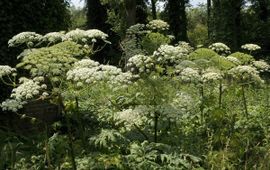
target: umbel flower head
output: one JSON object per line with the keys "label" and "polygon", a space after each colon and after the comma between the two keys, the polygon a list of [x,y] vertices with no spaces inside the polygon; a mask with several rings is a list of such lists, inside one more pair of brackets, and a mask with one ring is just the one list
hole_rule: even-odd
{"label": "umbel flower head", "polygon": [[20,82],[21,84],[17,87],[12,90],[11,98],[13,98],[19,101],[26,101],[35,97],[41,95],[45,97],[49,94],[43,91],[46,90],[47,87],[46,84],[41,84],[41,82],[37,80],[40,80],[40,78],[34,79],[20,78]]}
{"label": "umbel flower head", "polygon": [[206,70],[202,75],[202,82],[207,83],[215,82],[222,79],[222,74],[216,70]]}
{"label": "umbel flower head", "polygon": [[229,70],[229,74],[235,79],[242,82],[251,82],[249,81],[263,83],[264,81],[260,78],[259,73],[256,68],[255,68],[251,66],[245,65],[241,65],[239,66],[238,66]]}
{"label": "umbel flower head", "polygon": [[269,64],[262,60],[258,60],[260,61],[253,61],[252,64],[255,68],[257,68],[260,72],[269,71],[270,67]]}
{"label": "umbel flower head", "polygon": [[87,44],[88,43],[94,43],[99,39],[109,43],[110,42],[106,40],[108,36],[108,35],[101,31],[97,29],[83,30],[77,28],[77,29],[71,31],[66,34],[65,37],[66,40],[73,41],[79,43]]}
{"label": "umbel flower head", "polygon": [[0,104],[0,106],[4,112],[5,111],[7,110],[9,111],[16,112],[20,109],[22,109],[24,104],[26,104],[26,102],[20,100],[14,99],[8,99],[4,101]]}
{"label": "umbel flower head", "polygon": [[252,51],[260,50],[261,48],[259,45],[255,44],[244,44],[246,45],[242,45],[241,48],[245,50]]}
{"label": "umbel flower head", "polygon": [[0,65],[0,78],[4,77],[5,76],[9,75],[14,72],[16,71],[16,69],[6,65]]}
{"label": "umbel flower head", "polygon": [[152,56],[148,56],[142,55],[138,54],[140,55],[136,55],[132,57],[128,60],[127,67],[132,71],[130,72],[137,73],[149,73],[153,70],[155,63],[155,62]]}
{"label": "umbel flower head", "polygon": [[220,54],[230,54],[230,48],[225,44],[220,42],[216,42],[218,43],[215,43],[209,46],[209,49],[211,49],[216,52]]}
{"label": "umbel flower head", "polygon": [[196,69],[191,68],[187,67],[188,68],[183,69],[180,74],[180,76],[179,76],[182,81],[188,83],[195,82],[199,82],[201,78],[201,77],[198,70]]}
{"label": "umbel flower head", "polygon": [[53,44],[61,42],[65,40],[65,34],[61,32],[50,32],[43,36],[43,41],[50,43],[54,43]]}
{"label": "umbel flower head", "polygon": [[157,19],[155,20],[150,21],[147,25],[146,25],[148,29],[162,31],[168,30],[169,28],[169,24],[166,22],[162,20]]}
{"label": "umbel flower head", "polygon": [[188,54],[188,50],[179,46],[175,47],[171,45],[161,45],[153,54],[154,57],[157,62],[160,63],[164,64],[169,63],[173,63],[177,64],[186,59]]}
{"label": "umbel flower head", "polygon": [[101,81],[107,81],[111,83],[112,84],[131,83],[131,78],[132,80],[133,76],[130,72],[123,73],[122,70],[114,66],[106,65],[100,65],[99,63],[89,59],[84,59],[75,63],[73,68],[67,72],[67,80],[70,80],[77,84],[78,87],[82,86],[85,84],[92,84]]}
{"label": "umbel flower head", "polygon": [[34,47],[34,45],[35,45],[41,41],[42,41],[43,36],[34,32],[24,32],[20,33],[12,37],[8,42],[9,47],[13,47],[23,45],[27,45],[27,47]]}

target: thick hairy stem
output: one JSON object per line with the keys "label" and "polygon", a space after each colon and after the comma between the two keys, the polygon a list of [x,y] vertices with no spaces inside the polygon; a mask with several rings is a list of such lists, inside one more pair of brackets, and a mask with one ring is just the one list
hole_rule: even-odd
{"label": "thick hairy stem", "polygon": [[223,107],[222,106],[222,98],[223,90],[222,92],[223,89],[222,80],[220,80],[219,89],[219,108]]}
{"label": "thick hairy stem", "polygon": [[77,170],[75,159],[75,157],[73,145],[72,135],[71,130],[71,126],[69,118],[68,118],[66,110],[64,105],[63,100],[61,95],[59,95],[58,98],[59,101],[58,101],[61,108],[61,110],[64,114],[66,120],[65,120],[67,124],[68,131],[68,135],[70,155],[72,166],[72,170]]}
{"label": "thick hairy stem", "polygon": [[205,121],[204,120],[204,112],[203,114],[204,108],[204,97],[205,99],[204,94],[204,88],[203,83],[200,88],[201,103],[200,109],[201,115],[201,122]]}
{"label": "thick hairy stem", "polygon": [[50,152],[48,142],[48,135],[49,131],[48,133],[48,127],[46,123],[45,125],[45,134],[46,132],[45,137],[46,135],[45,144],[45,148],[46,160],[48,167],[49,170],[52,170],[52,166],[50,158]]}
{"label": "thick hairy stem", "polygon": [[75,157],[73,145],[72,135],[71,131],[71,127],[70,122],[68,118],[65,119],[67,119],[68,133],[69,144],[70,152],[71,161],[72,165],[72,169],[74,170],[78,169],[76,167]]}
{"label": "thick hairy stem", "polygon": [[85,132],[83,124],[81,118],[79,114],[80,114],[79,109],[79,102],[78,97],[75,97],[76,107],[76,113],[77,111],[76,116],[78,118],[76,118],[78,122],[80,133],[81,138],[83,147],[86,148],[87,148],[86,140],[85,136]]}
{"label": "thick hairy stem", "polygon": [[246,118],[247,116],[248,118],[248,114],[247,101],[245,92],[245,88],[243,85],[242,88],[242,97],[244,108]]}
{"label": "thick hairy stem", "polygon": [[154,123],[154,142],[157,143],[157,138],[158,124],[158,114],[159,113],[155,112]]}

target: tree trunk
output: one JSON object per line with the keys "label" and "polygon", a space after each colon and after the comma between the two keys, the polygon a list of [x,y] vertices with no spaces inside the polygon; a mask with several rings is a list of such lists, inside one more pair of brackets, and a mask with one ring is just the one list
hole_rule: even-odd
{"label": "tree trunk", "polygon": [[152,11],[152,15],[153,19],[157,19],[156,5],[157,0],[151,0]]}
{"label": "tree trunk", "polygon": [[127,27],[129,27],[135,24],[136,20],[136,0],[125,0],[126,15],[127,23]]}

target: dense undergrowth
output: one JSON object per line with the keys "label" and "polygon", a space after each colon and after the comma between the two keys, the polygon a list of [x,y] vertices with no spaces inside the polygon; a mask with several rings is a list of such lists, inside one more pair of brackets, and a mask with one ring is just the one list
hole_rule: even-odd
{"label": "dense undergrowth", "polygon": [[[261,48],[253,44],[244,45],[241,52],[231,52],[229,47],[221,43],[216,43],[204,48],[195,49],[185,42],[174,45],[167,45],[174,37],[166,35],[167,23],[159,20],[153,20],[148,25],[138,24],[128,29],[126,38],[122,43],[124,54],[119,67],[101,64],[90,59],[93,54],[100,50],[108,43],[106,34],[98,30],[89,30],[85,31],[77,29],[66,33],[59,32],[51,33],[43,36],[32,32],[24,32],[13,37],[9,42],[10,47],[24,46],[25,50],[18,56],[19,63],[16,69],[8,66],[0,66],[0,77],[2,82],[13,87],[10,98],[0,104],[3,110],[12,111],[22,119],[39,129],[26,135],[16,133],[11,129],[1,128],[0,135],[1,139],[0,169],[62,169],[76,169],[80,170],[95,169],[246,169],[270,169],[270,137],[269,133],[270,117],[269,81],[267,75],[270,66],[264,61],[257,60],[251,55]],[[23,112],[22,106],[37,101],[48,101],[59,107],[61,118],[50,124],[37,117]]]}

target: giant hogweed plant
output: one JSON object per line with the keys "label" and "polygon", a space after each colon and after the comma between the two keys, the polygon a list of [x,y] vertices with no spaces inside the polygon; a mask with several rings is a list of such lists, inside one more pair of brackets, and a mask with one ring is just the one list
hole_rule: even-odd
{"label": "giant hogweed plant", "polygon": [[[14,88],[10,97],[1,104],[2,110],[10,110],[25,118],[41,121],[24,113],[20,115],[20,110],[25,104],[35,100],[46,100],[58,105],[62,113],[63,119],[53,125],[57,132],[57,127],[64,123],[68,129],[66,135],[60,135],[61,131],[51,135],[50,126],[46,125],[46,137],[43,143],[45,150],[43,154],[13,161],[12,167],[21,168],[52,169],[202,169],[232,167],[239,168],[247,165],[252,158],[248,152],[260,152],[256,147],[267,147],[269,139],[267,135],[267,122],[263,121],[262,113],[267,110],[267,106],[258,106],[259,102],[249,96],[256,94],[256,88],[265,86],[259,73],[268,71],[269,65],[263,61],[256,61],[250,54],[238,53],[231,53],[229,47],[221,43],[216,43],[207,48],[194,49],[186,43],[182,42],[175,46],[163,44],[148,56],[144,54],[137,54],[128,59],[125,67],[128,72],[124,72],[118,67],[107,65],[103,65],[90,59],[90,55],[103,48],[95,45],[97,41],[108,43],[106,39],[107,35],[97,30],[91,30],[85,31],[76,29],[67,33],[50,33],[44,36],[29,32],[18,34],[9,41],[9,46],[23,46],[27,49],[17,58],[21,61],[16,68],[27,70],[27,76],[19,78],[15,69],[8,66],[0,66],[0,80]],[[261,130],[259,135],[253,137],[254,133],[248,131],[254,128]],[[265,123],[258,126],[252,122],[261,120]],[[237,106],[233,101],[232,95],[240,102]],[[241,133],[245,134],[245,140],[241,142]],[[223,161],[222,167],[216,162]],[[263,139],[265,143],[259,143],[259,139]],[[259,162],[264,162],[266,158],[261,158]],[[242,147],[237,151],[239,143]],[[155,26],[156,31],[161,28]]]}

